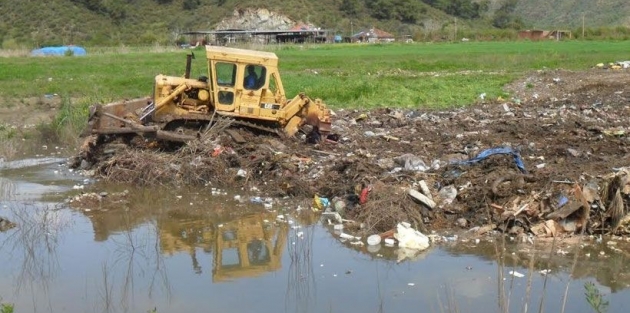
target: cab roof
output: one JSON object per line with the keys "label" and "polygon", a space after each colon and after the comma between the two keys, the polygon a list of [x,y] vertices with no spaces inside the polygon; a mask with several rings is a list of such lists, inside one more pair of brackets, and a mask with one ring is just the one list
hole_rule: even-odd
{"label": "cab roof", "polygon": [[278,59],[275,53],[271,52],[253,50],[233,48],[207,45],[206,48],[206,54],[208,59],[221,60],[237,62],[263,63],[277,65]]}

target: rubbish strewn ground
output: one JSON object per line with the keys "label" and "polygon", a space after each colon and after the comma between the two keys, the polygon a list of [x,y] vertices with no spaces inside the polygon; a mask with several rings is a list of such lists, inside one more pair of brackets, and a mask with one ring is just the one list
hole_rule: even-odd
{"label": "rubbish strewn ground", "polygon": [[1,217],[0,218],[0,232],[3,232],[13,228],[16,227],[15,223],[12,222],[5,218]]}
{"label": "rubbish strewn ground", "polygon": [[469,107],[444,111],[381,109],[371,111],[353,110],[335,110],[332,138],[316,145],[306,144],[304,139],[283,139],[239,130],[248,143],[238,145],[227,133],[216,131],[203,142],[176,152],[160,152],[150,147],[135,149],[119,142],[106,146],[81,166],[89,173],[109,182],[148,185],[205,185],[217,188],[243,188],[253,194],[268,197],[291,197],[304,206],[320,206],[322,210],[337,210],[353,232],[365,235],[393,230],[399,222],[406,222],[422,232],[458,228],[479,234],[499,230],[513,235],[546,237],[578,233],[624,233],[630,190],[627,180],[630,162],[630,76],[627,70],[594,69],[586,72],[542,71],[534,73],[506,87],[511,95],[509,99],[485,99]]}

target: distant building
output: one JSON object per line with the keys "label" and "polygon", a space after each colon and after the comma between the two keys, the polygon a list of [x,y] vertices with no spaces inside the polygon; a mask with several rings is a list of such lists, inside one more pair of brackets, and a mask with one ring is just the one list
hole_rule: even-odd
{"label": "distant building", "polygon": [[525,30],[523,31],[519,31],[518,36],[520,39],[539,40],[549,39],[554,40],[571,39],[572,37],[571,31],[563,30]]}
{"label": "distant building", "polygon": [[312,42],[327,42],[328,33],[327,31],[315,26],[311,24],[299,24],[283,33],[280,33],[276,35],[277,42],[291,42],[295,43]]}
{"label": "distant building", "polygon": [[194,31],[182,33],[184,35],[192,36],[196,42],[201,41],[216,45],[228,45],[238,43],[255,43],[260,44],[283,43],[320,43],[333,41],[330,32],[331,31],[304,24],[299,24],[290,29],[280,30],[262,30],[230,29],[226,29],[207,31]]}
{"label": "distant building", "polygon": [[368,42],[372,43],[381,42],[391,42],[395,41],[395,36],[385,31],[376,28],[372,28],[367,30],[363,30],[351,36],[351,42]]}

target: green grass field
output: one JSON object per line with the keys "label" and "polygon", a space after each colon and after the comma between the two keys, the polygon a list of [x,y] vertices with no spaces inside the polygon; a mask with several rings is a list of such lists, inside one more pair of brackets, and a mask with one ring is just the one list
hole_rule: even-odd
{"label": "green grass field", "polygon": [[[627,59],[627,42],[553,41],[525,42],[477,42],[430,44],[373,44],[319,45],[268,47],[278,53],[283,82],[289,97],[303,90],[310,96],[321,98],[333,108],[348,107],[377,107],[442,108],[466,105],[475,102],[479,94],[485,93],[490,97],[507,96],[502,89],[505,84],[529,71],[547,68],[586,69],[597,63]],[[92,53],[85,57],[2,57],[0,71],[0,98],[5,100],[41,96],[45,94],[58,94],[66,98],[98,102],[149,95],[152,89],[153,78],[156,74],[183,75],[186,50],[159,52],[148,49],[144,52],[128,48],[124,53],[104,52]],[[197,59],[193,62],[193,77],[205,73],[204,50],[195,50]]]}

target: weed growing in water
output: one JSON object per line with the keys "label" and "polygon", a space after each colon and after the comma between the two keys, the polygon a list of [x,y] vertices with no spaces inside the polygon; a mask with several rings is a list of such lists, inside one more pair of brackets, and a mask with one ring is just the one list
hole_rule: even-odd
{"label": "weed growing in water", "polygon": [[608,309],[609,301],[604,299],[604,297],[597,287],[596,287],[594,283],[590,282],[586,282],[584,285],[585,291],[585,297],[587,301],[595,313],[602,313],[607,312]]}
{"label": "weed growing in water", "polygon": [[13,313],[14,311],[14,305],[10,303],[1,303],[0,306],[0,313]]}

